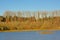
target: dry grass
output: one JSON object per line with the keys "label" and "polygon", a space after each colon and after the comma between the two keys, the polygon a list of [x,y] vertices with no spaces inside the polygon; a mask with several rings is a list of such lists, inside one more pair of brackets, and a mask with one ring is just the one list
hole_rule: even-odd
{"label": "dry grass", "polygon": [[28,20],[29,21],[19,22],[15,21],[11,22],[7,22],[9,23],[5,22],[0,22],[0,26],[1,28],[4,27],[8,27],[10,31],[11,30],[20,30],[18,31],[23,30],[28,30],[26,31],[31,30],[60,30],[60,17],[56,17],[52,19],[51,17],[49,20],[49,18],[42,20],[44,19],[39,20],[35,22],[36,21],[32,21],[32,22]]}

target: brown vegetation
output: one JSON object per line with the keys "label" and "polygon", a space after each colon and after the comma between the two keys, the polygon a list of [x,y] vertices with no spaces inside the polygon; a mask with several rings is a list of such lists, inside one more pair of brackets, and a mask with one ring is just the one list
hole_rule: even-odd
{"label": "brown vegetation", "polygon": [[[0,29],[1,31],[5,31],[5,30],[58,30],[59,29],[60,30],[60,16],[57,15],[58,13],[56,13],[56,15],[53,14],[53,13],[52,14],[53,16],[49,16],[49,17],[47,17],[47,12],[43,12],[43,14],[42,14],[39,12],[37,14],[39,15],[36,16],[36,14],[34,14],[33,16],[30,15],[30,16],[26,17],[21,16],[21,12],[18,12],[20,14],[20,17],[18,15],[14,14],[14,12],[10,12],[10,11],[5,12],[4,16],[0,16]],[[43,18],[40,18],[40,13]],[[29,13],[29,12],[26,12]],[[12,13],[13,13],[13,16]],[[37,16],[38,16],[38,17]],[[37,18],[36,17],[37,17]]]}

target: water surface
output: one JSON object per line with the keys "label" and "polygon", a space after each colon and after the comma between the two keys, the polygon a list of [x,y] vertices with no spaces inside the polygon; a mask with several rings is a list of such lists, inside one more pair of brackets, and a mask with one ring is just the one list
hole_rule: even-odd
{"label": "water surface", "polygon": [[[49,34],[43,34],[39,33],[42,31],[32,31],[30,32],[0,32],[0,40],[60,40],[60,31],[51,31],[55,33]],[[48,30],[48,32],[49,32],[49,31]]]}

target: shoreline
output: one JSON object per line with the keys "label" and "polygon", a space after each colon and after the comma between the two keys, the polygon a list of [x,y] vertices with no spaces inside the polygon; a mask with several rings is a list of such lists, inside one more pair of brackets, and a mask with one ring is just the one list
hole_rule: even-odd
{"label": "shoreline", "polygon": [[60,29],[51,29],[47,30],[47,29],[42,30],[38,29],[34,29],[32,30],[12,30],[0,31],[1,32],[27,32],[38,31],[59,31]]}

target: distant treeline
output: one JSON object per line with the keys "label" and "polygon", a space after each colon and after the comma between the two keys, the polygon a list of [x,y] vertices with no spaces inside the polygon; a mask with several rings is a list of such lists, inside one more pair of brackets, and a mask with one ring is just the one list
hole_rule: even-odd
{"label": "distant treeline", "polygon": [[42,18],[48,18],[51,17],[49,18],[53,17],[60,16],[60,11],[50,11],[52,12],[44,11],[38,11],[34,12],[28,11],[20,11],[16,12],[10,11],[5,11],[3,15],[4,16],[0,16],[0,21],[8,21],[6,22],[11,21],[23,21],[28,20],[35,21]]}
{"label": "distant treeline", "polygon": [[22,11],[16,12],[11,11],[8,11],[4,12],[3,16],[0,16],[0,30],[26,30],[30,29],[28,30],[33,29],[60,29],[60,11],[54,11],[50,12],[44,11],[40,12],[42,11],[33,12],[27,11],[20,12]]}
{"label": "distant treeline", "polygon": [[40,18],[49,17],[60,16],[60,11],[37,11],[33,12],[29,11],[16,11],[18,12],[10,11],[5,11],[3,15],[4,17],[8,16],[12,16],[13,18],[13,16],[22,17],[35,17],[36,19]]}

